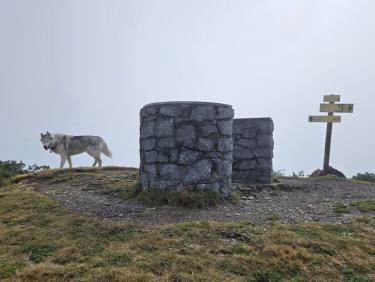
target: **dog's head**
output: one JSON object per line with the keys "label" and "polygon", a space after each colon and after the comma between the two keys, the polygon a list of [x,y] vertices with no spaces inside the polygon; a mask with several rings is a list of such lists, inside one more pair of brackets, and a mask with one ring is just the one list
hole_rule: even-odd
{"label": "dog's head", "polygon": [[41,133],[41,141],[45,150],[51,149],[53,148],[55,144],[55,140],[53,136],[47,130],[47,133],[45,134]]}

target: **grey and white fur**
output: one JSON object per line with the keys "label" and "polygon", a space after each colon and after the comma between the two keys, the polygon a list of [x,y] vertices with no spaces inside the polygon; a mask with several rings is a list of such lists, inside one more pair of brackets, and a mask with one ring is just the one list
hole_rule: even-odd
{"label": "grey and white fur", "polygon": [[60,165],[60,169],[64,168],[63,167],[67,159],[70,168],[72,168],[71,156],[82,153],[86,152],[95,159],[93,166],[94,167],[98,164],[99,170],[102,166],[101,153],[102,153],[108,157],[112,158],[112,154],[104,140],[100,137],[94,136],[73,136],[62,134],[55,134],[47,132],[46,134],[41,133],[41,141],[45,150],[50,150],[50,151],[60,155],[61,159]]}

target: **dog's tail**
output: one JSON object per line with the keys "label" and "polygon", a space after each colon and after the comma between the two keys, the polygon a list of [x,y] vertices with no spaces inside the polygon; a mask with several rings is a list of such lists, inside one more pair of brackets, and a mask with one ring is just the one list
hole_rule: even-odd
{"label": "dog's tail", "polygon": [[112,158],[112,153],[109,149],[107,144],[104,142],[103,141],[102,150],[103,154],[108,157],[111,158]]}

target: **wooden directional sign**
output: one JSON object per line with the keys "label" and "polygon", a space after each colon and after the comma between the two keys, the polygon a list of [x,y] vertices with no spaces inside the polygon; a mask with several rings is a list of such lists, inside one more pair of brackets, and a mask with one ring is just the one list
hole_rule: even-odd
{"label": "wooden directional sign", "polygon": [[333,123],[340,123],[341,121],[341,116],[309,116],[309,122],[316,122]]}
{"label": "wooden directional sign", "polygon": [[329,104],[320,104],[320,112],[329,112],[334,113],[332,112],[345,113],[353,113],[354,105],[352,104],[335,104],[331,103]]}
{"label": "wooden directional sign", "polygon": [[324,98],[324,102],[340,102],[340,95],[325,95]]}
{"label": "wooden directional sign", "polygon": [[333,114],[337,112],[342,113],[353,113],[354,105],[352,104],[335,104],[336,102],[340,102],[340,95],[324,95],[324,104],[320,104],[320,112],[326,112],[329,114],[326,116],[309,116],[309,122],[320,122],[327,123],[326,137],[324,158],[323,171],[323,175],[327,175],[329,167],[330,155],[331,145],[332,131],[333,123],[341,123],[341,116],[336,116]]}

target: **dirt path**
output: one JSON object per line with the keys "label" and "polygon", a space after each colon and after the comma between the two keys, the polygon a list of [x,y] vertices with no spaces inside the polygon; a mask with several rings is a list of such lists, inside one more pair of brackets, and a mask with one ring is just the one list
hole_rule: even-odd
{"label": "dirt path", "polygon": [[115,168],[107,168],[100,171],[90,169],[60,170],[41,173],[24,181],[34,186],[35,190],[44,193],[49,197],[57,201],[62,207],[70,209],[86,215],[147,225],[176,223],[180,221],[195,220],[236,221],[249,220],[258,223],[274,220],[287,223],[296,223],[312,221],[333,222],[348,222],[354,217],[366,215],[375,215],[375,211],[363,213],[354,208],[350,208],[351,212],[342,214],[335,212],[336,203],[345,204],[366,200],[375,200],[375,185],[338,179],[281,179],[279,183],[271,185],[261,185],[255,186],[235,184],[233,189],[242,195],[240,201],[237,205],[227,203],[214,208],[200,209],[189,209],[174,207],[148,207],[130,200],[125,200],[120,197],[113,197],[114,194],[121,195],[121,189],[135,183],[137,173],[135,169]]}

